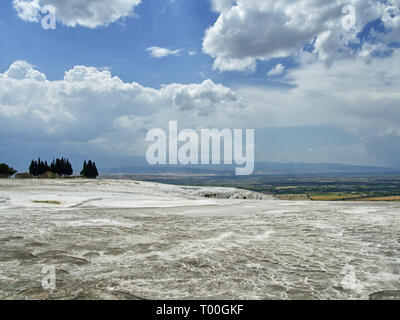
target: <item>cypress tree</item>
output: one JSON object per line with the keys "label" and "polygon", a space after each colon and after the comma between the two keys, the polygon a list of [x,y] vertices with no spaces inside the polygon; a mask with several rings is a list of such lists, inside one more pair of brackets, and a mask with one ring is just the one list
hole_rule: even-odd
{"label": "cypress tree", "polygon": [[53,159],[53,160],[50,167],[50,171],[55,174],[56,172],[56,166],[54,158]]}
{"label": "cypress tree", "polygon": [[34,161],[33,174],[36,178],[38,175],[38,165],[37,161]]}
{"label": "cypress tree", "polygon": [[63,156],[60,161],[60,174],[63,175],[65,174],[65,161]]}
{"label": "cypress tree", "polygon": [[34,176],[36,176],[35,171],[35,165],[33,160],[32,160],[30,165],[29,168],[29,173]]}
{"label": "cypress tree", "polygon": [[57,158],[56,161],[56,167],[55,165],[56,169],[56,173],[59,175],[61,175],[61,163],[60,159]]}
{"label": "cypress tree", "polygon": [[82,171],[80,173],[81,176],[86,177],[87,164],[86,159],[84,162]]}
{"label": "cypress tree", "polygon": [[93,162],[93,177],[96,178],[97,178],[99,174],[96,166],[95,162]]}
{"label": "cypress tree", "polygon": [[73,173],[72,165],[70,163],[68,159],[66,161],[66,170],[65,174],[69,176],[71,176]]}
{"label": "cypress tree", "polygon": [[89,178],[92,178],[93,174],[93,165],[91,160],[89,160],[87,166],[86,176]]}

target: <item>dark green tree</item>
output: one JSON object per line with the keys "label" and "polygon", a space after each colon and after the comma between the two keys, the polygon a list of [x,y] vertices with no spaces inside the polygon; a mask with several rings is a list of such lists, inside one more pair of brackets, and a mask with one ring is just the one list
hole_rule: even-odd
{"label": "dark green tree", "polygon": [[45,161],[44,165],[44,169],[46,173],[47,172],[50,171],[50,167],[48,165],[47,161]]}
{"label": "dark green tree", "polygon": [[93,172],[93,165],[91,160],[89,160],[87,164],[86,173],[86,177],[88,178],[92,178],[94,173]]}
{"label": "dark green tree", "polygon": [[36,162],[32,160],[29,168],[29,173],[34,176],[37,176],[37,173]]}
{"label": "dark green tree", "polygon": [[56,172],[56,163],[54,157],[53,160],[50,166],[50,171],[55,174]]}
{"label": "dark green tree", "polygon": [[17,172],[17,171],[13,169],[14,168],[8,166],[7,164],[3,163],[1,163],[0,166],[0,174],[3,175],[7,175],[8,177],[11,176]]}
{"label": "dark green tree", "polygon": [[67,158],[66,163],[65,175],[70,176],[73,174],[73,170],[72,166]]}
{"label": "dark green tree", "polygon": [[40,156],[37,161],[37,175],[43,174],[42,173],[41,161]]}
{"label": "dark green tree", "polygon": [[97,169],[95,163],[90,160],[88,162],[84,161],[83,168],[81,172],[81,176],[88,178],[93,178],[95,179],[99,174]]}
{"label": "dark green tree", "polygon": [[57,158],[56,161],[56,171],[55,173],[59,175],[61,175],[61,160]]}
{"label": "dark green tree", "polygon": [[36,177],[39,175],[39,166],[37,161],[33,161],[32,159],[31,164],[29,168],[29,173]]}
{"label": "dark green tree", "polygon": [[80,175],[84,177],[86,176],[87,164],[86,159],[83,164],[83,167],[80,173]]}
{"label": "dark green tree", "polygon": [[97,178],[99,175],[95,162],[93,162],[93,172],[94,178]]}

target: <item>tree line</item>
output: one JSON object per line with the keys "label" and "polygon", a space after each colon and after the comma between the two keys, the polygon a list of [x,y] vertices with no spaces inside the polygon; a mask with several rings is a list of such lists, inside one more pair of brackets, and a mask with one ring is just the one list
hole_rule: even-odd
{"label": "tree line", "polygon": [[36,161],[32,161],[29,168],[29,173],[36,177],[47,172],[50,172],[54,174],[58,174],[60,176],[71,176],[73,173],[72,165],[70,163],[68,159],[64,159],[64,158],[53,160],[50,166],[48,165],[47,161],[42,161],[40,158]]}
{"label": "tree line", "polygon": [[[39,158],[38,160],[32,160],[29,168],[29,172],[32,176],[37,177],[48,172],[55,174],[59,176],[72,176],[73,172],[74,172],[71,164],[69,159],[63,157],[60,159],[58,158],[53,160],[49,166],[48,161],[44,161]],[[98,170],[94,161],[90,160],[88,161],[84,160],[83,167],[79,174],[83,177],[90,178],[97,178],[99,174]],[[18,172],[16,170],[4,163],[0,163],[0,177],[10,177]]]}
{"label": "tree line", "polygon": [[[43,161],[39,158],[37,161],[32,160],[29,169],[29,173],[34,176],[37,177],[47,172],[52,172],[50,173],[56,174],[60,176],[71,176],[74,172],[71,164],[68,158],[62,158],[60,159],[58,158],[52,161],[51,165],[48,165],[47,161]],[[83,169],[81,170],[80,175],[87,178],[96,178],[99,174],[95,163],[90,160],[88,162],[85,160],[83,165]]]}

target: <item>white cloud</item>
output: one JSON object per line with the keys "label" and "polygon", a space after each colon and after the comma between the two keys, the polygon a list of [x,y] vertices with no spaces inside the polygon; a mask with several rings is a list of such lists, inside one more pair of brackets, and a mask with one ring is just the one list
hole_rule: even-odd
{"label": "white cloud", "polygon": [[[300,68],[287,70],[284,79],[293,87],[289,89],[278,88],[243,87],[236,90],[237,94],[246,102],[246,109],[249,113],[243,116],[242,121],[256,128],[271,127],[285,128],[290,127],[330,127],[346,131],[360,138],[360,146],[364,146],[365,154],[361,156],[357,156],[346,150],[348,161],[344,153],[340,157],[336,151],[331,153],[333,161],[353,162],[356,157],[362,163],[372,163],[395,167],[399,167],[400,162],[400,141],[399,137],[400,101],[400,53],[397,49],[392,55],[382,59],[365,60],[351,57],[334,62],[328,67],[322,62],[317,60],[309,54],[302,58],[302,64]],[[328,150],[324,150],[320,155],[328,155]],[[315,162],[318,158],[306,160]]]}
{"label": "white cloud", "polygon": [[64,78],[58,81],[46,81],[46,76],[24,61],[15,61],[5,73],[0,74],[0,135],[3,139],[8,136],[28,142],[45,144],[51,142],[58,144],[67,143],[77,146],[83,150],[94,145],[110,152],[125,154],[130,152],[142,155],[139,145],[143,148],[145,131],[155,127],[168,127],[168,120],[178,120],[182,126],[195,127],[201,122],[216,126],[228,122],[244,109],[243,103],[231,89],[207,80],[198,84],[169,84],[157,89],[145,87],[137,83],[126,83],[117,77],[113,77],[110,71],[84,66],[77,66],[66,72]]}
{"label": "white cloud", "polygon": [[27,62],[22,60],[17,60],[19,61],[15,61],[3,75],[3,77],[19,80],[27,79],[31,79],[39,81],[44,81],[46,80],[46,76],[33,68],[33,66],[28,63]]}
{"label": "white cloud", "polygon": [[328,67],[322,62],[316,60],[309,54],[304,54],[302,68],[286,70],[285,79],[293,87],[289,89],[248,87],[235,90],[238,94],[252,111],[244,121],[252,122],[255,127],[329,126],[342,129],[363,136],[373,135],[393,127],[397,128],[400,115],[400,93],[398,89],[400,85],[400,52],[396,51],[389,57],[367,61],[355,58],[349,58],[334,62]]}
{"label": "white cloud", "polygon": [[172,55],[177,55],[183,51],[182,49],[172,50],[165,48],[154,46],[146,49],[149,53],[150,51],[150,55],[155,58],[161,58],[166,57]]}
{"label": "white cloud", "polygon": [[100,26],[104,26],[117,21],[123,18],[135,15],[134,14],[134,8],[140,4],[142,0],[67,0],[13,0],[13,5],[17,12],[19,17],[25,21],[34,22],[38,22],[41,15],[40,10],[46,5],[51,5],[55,7],[57,11],[57,20],[70,27],[75,27],[78,25],[86,27],[93,28]]}
{"label": "white cloud", "polygon": [[285,68],[282,64],[277,64],[274,68],[267,73],[267,75],[274,76],[280,75],[284,72]]}
{"label": "white cloud", "polygon": [[[348,42],[358,42],[357,34],[367,23],[379,18],[383,19],[385,26],[393,29],[391,35],[397,34],[395,30],[400,30],[400,19],[398,14],[399,0],[393,0],[386,3],[376,0],[367,1],[363,0],[336,1],[314,0],[284,0],[280,1],[268,0],[212,0],[212,7],[220,14],[214,25],[206,31],[203,43],[203,51],[215,58],[214,69],[222,71],[251,71],[255,70],[257,60],[268,60],[272,58],[285,57],[296,55],[306,43],[311,43],[316,40],[314,53],[322,60],[330,62],[340,57],[346,58],[354,52],[348,47]],[[351,31],[345,30],[342,26],[342,8],[346,5],[351,5],[355,7],[357,15],[357,21],[356,30]],[[380,34],[381,40],[389,43],[388,35]]]}
{"label": "white cloud", "polygon": [[[348,131],[360,137],[367,137],[360,144],[365,143],[369,155],[391,165],[389,152],[398,141],[400,106],[400,53],[396,51],[392,56],[367,62],[361,59],[349,58],[333,62],[329,68],[311,54],[303,54],[301,68],[286,70],[283,80],[290,84],[291,88],[274,88],[244,87],[234,90],[209,80],[196,84],[167,84],[158,89],[145,87],[137,83],[127,83],[112,75],[110,71],[84,66],[77,66],[66,72],[64,78],[58,81],[49,81],[44,74],[25,61],[16,61],[4,73],[0,73],[0,135],[4,141],[7,137],[33,144],[43,144],[68,145],[84,152],[89,148],[120,155],[144,155],[144,140],[147,130],[158,127],[167,128],[169,120],[177,120],[181,128],[249,128],[326,126]],[[344,149],[340,159],[346,159],[346,153],[351,157],[351,150]],[[259,141],[258,148],[264,148]]]}
{"label": "white cloud", "polygon": [[222,85],[216,85],[212,80],[206,80],[200,84],[191,84],[187,85],[177,84],[171,84],[163,87],[162,92],[171,98],[175,108],[181,111],[196,111],[199,115],[206,116],[212,114],[216,108],[224,111],[226,116],[233,116],[235,112],[244,106],[243,103],[232,90]]}
{"label": "white cloud", "polygon": [[32,22],[38,22],[39,20],[40,15],[41,7],[39,3],[39,0],[25,1],[27,0],[13,0],[13,4],[16,11],[17,11],[18,17],[25,21]]}
{"label": "white cloud", "polygon": [[236,0],[216,0],[218,1],[213,0],[211,1],[212,7],[212,8],[214,11],[221,12],[227,10],[228,10],[235,4]]}

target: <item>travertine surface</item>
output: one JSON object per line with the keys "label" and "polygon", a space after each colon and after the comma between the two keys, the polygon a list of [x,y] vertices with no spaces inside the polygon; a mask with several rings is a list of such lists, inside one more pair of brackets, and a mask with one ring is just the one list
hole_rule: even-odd
{"label": "travertine surface", "polygon": [[[159,299],[299,299],[358,299],[399,297],[400,283],[400,203],[294,202],[278,201],[249,192],[232,189],[181,187],[131,181],[103,180],[0,180],[0,298],[7,299]],[[43,267],[56,267],[56,291],[49,293],[42,289],[41,281],[45,275],[41,273]],[[216,198],[204,198],[205,194]]]}

